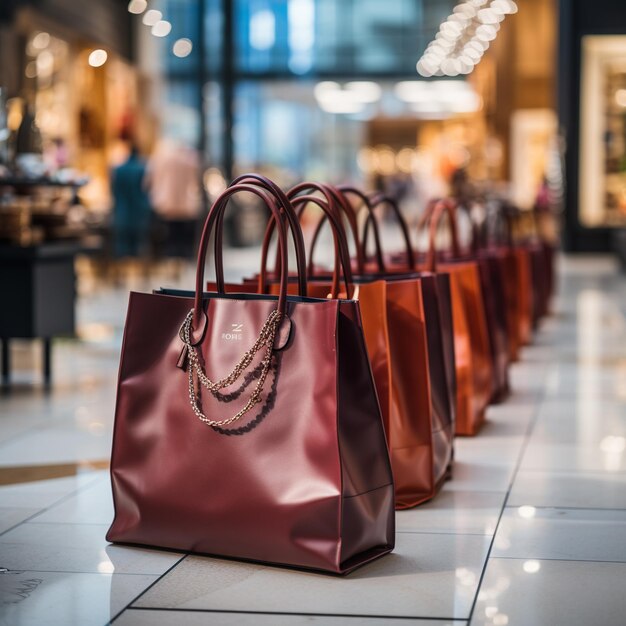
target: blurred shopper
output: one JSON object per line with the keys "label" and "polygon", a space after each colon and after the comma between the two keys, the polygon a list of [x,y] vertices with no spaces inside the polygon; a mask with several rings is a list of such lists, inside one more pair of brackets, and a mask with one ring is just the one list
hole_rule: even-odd
{"label": "blurred shopper", "polygon": [[194,253],[196,231],[202,204],[200,190],[200,159],[196,150],[172,140],[165,140],[160,143],[149,161],[146,177],[146,186],[149,192],[152,205],[164,227],[164,243],[162,253],[169,257],[183,259],[190,258]]}
{"label": "blurred shopper", "polygon": [[114,202],[113,219],[114,249],[117,258],[136,258],[147,254],[151,223],[151,208],[149,199],[144,187],[144,179],[146,171],[146,164],[140,156],[136,146],[132,144],[126,161],[112,170],[111,185]]}

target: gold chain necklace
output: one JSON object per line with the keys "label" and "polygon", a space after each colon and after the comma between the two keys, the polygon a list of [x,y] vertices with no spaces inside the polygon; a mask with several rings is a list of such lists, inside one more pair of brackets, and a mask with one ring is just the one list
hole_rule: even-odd
{"label": "gold chain necklace", "polygon": [[[261,330],[258,338],[250,349],[246,351],[230,373],[222,379],[214,382],[210,380],[204,371],[200,362],[197,349],[191,342],[191,326],[194,310],[191,309],[180,328],[179,335],[186,345],[189,360],[188,371],[188,387],[190,404],[195,415],[204,423],[213,427],[221,427],[226,426],[238,420],[242,417],[261,401],[260,397],[271,363],[275,337],[283,315],[276,310],[272,311]],[[220,390],[234,383],[250,365],[256,354],[265,346],[265,353],[261,362],[262,368],[257,384],[245,406],[232,417],[221,420],[211,420],[203,412],[198,402],[198,396],[194,380],[194,371],[200,383],[205,388],[215,397]]]}

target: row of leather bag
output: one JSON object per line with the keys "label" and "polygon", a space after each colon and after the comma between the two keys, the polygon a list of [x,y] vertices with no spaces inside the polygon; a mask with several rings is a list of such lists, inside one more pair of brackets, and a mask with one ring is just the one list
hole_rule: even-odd
{"label": "row of leather bag", "polygon": [[[344,574],[394,549],[394,508],[409,508],[432,498],[452,473],[454,434],[477,434],[490,401],[502,401],[508,392],[508,367],[547,308],[552,286],[546,279],[552,256],[538,243],[514,245],[511,239],[461,252],[457,235],[457,208],[450,200],[431,204],[421,227],[428,229],[428,253],[414,253],[408,228],[394,199],[378,194],[368,195],[355,188],[305,182],[286,192],[261,175],[251,174],[240,177],[215,201],[206,220],[199,245],[195,291],[162,290],[130,296],[120,367],[111,468],[115,517],[107,536],[110,541],[167,548]],[[231,198],[241,192],[255,195],[266,205],[270,216],[258,274],[237,284],[225,283],[222,250],[223,215]],[[387,205],[399,225],[405,249],[398,255],[385,251],[376,213]],[[334,253],[330,269],[315,264],[313,254],[324,222],[330,224]],[[320,216],[307,257],[300,219],[312,205]],[[438,229],[447,216],[453,237],[450,251],[436,251]],[[216,282],[204,283],[205,257],[213,234]],[[274,268],[267,268],[273,235],[277,241]],[[289,241],[295,250],[295,270],[290,271]],[[374,236],[374,255],[367,254],[368,232]]]}

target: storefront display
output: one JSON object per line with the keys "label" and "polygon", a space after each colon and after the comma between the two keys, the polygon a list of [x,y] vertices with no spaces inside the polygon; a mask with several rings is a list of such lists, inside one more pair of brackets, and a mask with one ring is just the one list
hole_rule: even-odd
{"label": "storefront display", "polygon": [[580,168],[580,196],[579,215],[581,223],[588,227],[626,227],[626,36],[608,36],[596,35],[583,37],[582,46]]}

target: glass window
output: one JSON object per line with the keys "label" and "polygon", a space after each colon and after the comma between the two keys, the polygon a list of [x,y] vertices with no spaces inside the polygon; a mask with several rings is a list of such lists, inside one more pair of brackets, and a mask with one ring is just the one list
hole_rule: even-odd
{"label": "glass window", "polygon": [[289,183],[299,179],[320,179],[338,182],[355,178],[358,173],[356,155],[364,140],[365,126],[361,120],[327,113],[320,109],[313,95],[313,84],[307,81],[244,81],[237,87],[236,94],[234,141],[236,169],[240,171],[264,169],[269,170],[278,181]]}
{"label": "glass window", "polygon": [[270,73],[303,75],[309,73],[377,73],[414,74],[416,61],[430,39],[435,33],[441,19],[445,18],[455,4],[453,0],[387,0],[383,3],[378,0],[236,0],[236,67],[240,72],[256,74]]}
{"label": "glass window", "polygon": [[197,104],[199,99],[197,82],[189,79],[169,80],[165,92],[163,109],[161,119],[162,124],[161,135],[170,138],[179,140],[190,146],[197,146],[200,133],[200,115]]}

